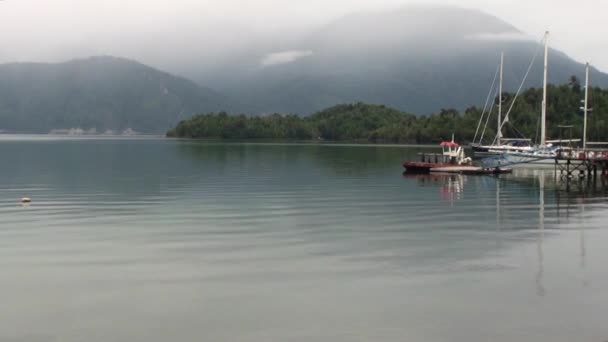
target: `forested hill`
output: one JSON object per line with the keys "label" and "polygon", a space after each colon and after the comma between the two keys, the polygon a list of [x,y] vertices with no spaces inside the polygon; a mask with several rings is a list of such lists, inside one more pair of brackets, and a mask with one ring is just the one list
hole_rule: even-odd
{"label": "forested hill", "polygon": [[[276,114],[256,117],[218,113],[202,114],[181,122],[166,134],[171,137],[194,138],[302,140],[355,141],[404,143],[432,143],[450,139],[453,133],[460,143],[470,142],[474,138],[482,110],[474,106],[462,112],[452,109],[445,109],[429,116],[420,116],[379,105],[356,103],[335,106],[306,117]],[[548,107],[548,138],[558,139],[560,134],[558,126],[565,124],[574,125],[573,137],[582,137],[582,114],[579,108],[584,93],[577,80],[573,80],[569,85],[549,86]],[[538,137],[540,122],[540,104],[543,89],[531,88],[521,94],[514,106],[510,116],[510,122],[505,128],[505,136],[516,137],[523,136],[534,139]],[[590,91],[589,105],[594,109],[589,118],[589,140],[606,141],[608,137],[608,90],[593,87]],[[491,141],[495,134],[496,111],[494,111],[485,134],[486,140]],[[513,94],[505,93],[505,107],[509,107]]]}
{"label": "forested hill", "polygon": [[0,65],[0,131],[46,133],[54,129],[79,128],[85,130],[95,130],[98,134],[107,131],[121,132],[129,128],[139,132],[162,133],[182,120],[200,111],[210,111],[229,110],[233,108],[224,97],[212,90],[201,87],[188,80],[168,74],[136,62],[114,57],[95,57],[56,64],[28,63],[17,63]]}

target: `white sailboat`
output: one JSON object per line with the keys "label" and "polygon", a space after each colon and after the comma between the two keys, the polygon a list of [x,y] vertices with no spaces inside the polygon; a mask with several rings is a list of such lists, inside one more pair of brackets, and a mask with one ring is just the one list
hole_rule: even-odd
{"label": "white sailboat", "polygon": [[546,121],[547,99],[547,84],[548,62],[548,40],[549,34],[548,30],[545,34],[544,43],[544,57],[543,80],[543,97],[541,107],[541,127],[540,131],[541,135],[539,144],[529,151],[519,152],[515,153],[511,156],[507,155],[504,157],[514,159],[523,164],[535,164],[554,165],[555,163],[559,148],[558,146],[553,146],[554,141],[546,141]]}
{"label": "white sailboat", "polygon": [[[503,101],[502,97],[504,60],[504,53],[501,53],[499,72],[498,106],[497,123],[497,132],[495,140],[491,145],[471,144],[474,154],[474,156],[478,158],[487,156],[498,155],[511,152],[527,152],[533,149],[530,139],[504,138],[502,131],[503,124],[502,109],[502,105]],[[480,121],[483,120],[483,114]],[[505,121],[509,120],[505,117]]]}
{"label": "white sailboat", "polygon": [[[543,97],[541,107],[541,131],[540,142],[537,146],[532,146],[529,139],[518,139],[514,140],[502,139],[501,127],[508,121],[508,113],[503,122],[500,122],[496,139],[497,145],[473,147],[476,156],[483,155],[491,155],[502,156],[510,164],[516,164],[553,165],[558,152],[558,147],[553,145],[554,141],[546,141],[546,119],[547,97],[547,82],[548,60],[548,38],[549,32],[546,32],[544,39],[544,58],[543,81]],[[501,95],[499,98],[499,121],[501,118]],[[501,84],[502,82],[502,57],[501,59]]]}

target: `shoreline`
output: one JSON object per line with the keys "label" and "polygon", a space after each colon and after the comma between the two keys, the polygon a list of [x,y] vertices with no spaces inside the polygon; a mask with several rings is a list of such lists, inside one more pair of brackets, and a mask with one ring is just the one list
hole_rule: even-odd
{"label": "shoreline", "polygon": [[148,134],[126,135],[82,134],[84,135],[66,134],[28,133],[5,133],[0,133],[0,141],[5,140],[18,140],[21,138],[44,139],[50,139],[54,138],[61,139],[87,139],[110,140],[114,139],[118,140],[123,139],[153,139],[179,142],[221,144],[240,144],[263,145],[311,145],[334,146],[356,146],[369,147],[373,146],[384,147],[415,147],[434,148],[439,146],[438,143],[421,143],[423,144],[409,143],[373,142],[358,140],[291,140],[253,139],[229,139],[195,138],[168,137],[162,134]]}

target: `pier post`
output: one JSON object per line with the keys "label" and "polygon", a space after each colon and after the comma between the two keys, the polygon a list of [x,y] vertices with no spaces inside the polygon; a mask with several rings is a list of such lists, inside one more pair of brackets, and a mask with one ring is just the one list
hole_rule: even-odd
{"label": "pier post", "polygon": [[558,161],[558,156],[556,156],[554,162],[554,179],[557,179],[557,175]]}
{"label": "pier post", "polygon": [[585,178],[587,173],[588,165],[586,161],[583,161],[578,167],[578,175],[581,180]]}

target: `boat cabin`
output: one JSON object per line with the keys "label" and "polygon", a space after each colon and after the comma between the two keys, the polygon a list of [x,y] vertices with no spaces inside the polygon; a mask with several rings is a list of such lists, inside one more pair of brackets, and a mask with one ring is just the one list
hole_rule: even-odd
{"label": "boat cabin", "polygon": [[448,164],[459,165],[467,161],[466,159],[463,147],[453,141],[445,141],[440,143],[442,150],[442,154],[434,153],[420,153],[422,163]]}
{"label": "boat cabin", "polygon": [[460,164],[465,159],[464,150],[460,145],[452,140],[453,141],[447,141],[441,142],[440,146],[441,146],[443,151],[443,155],[449,164]]}

